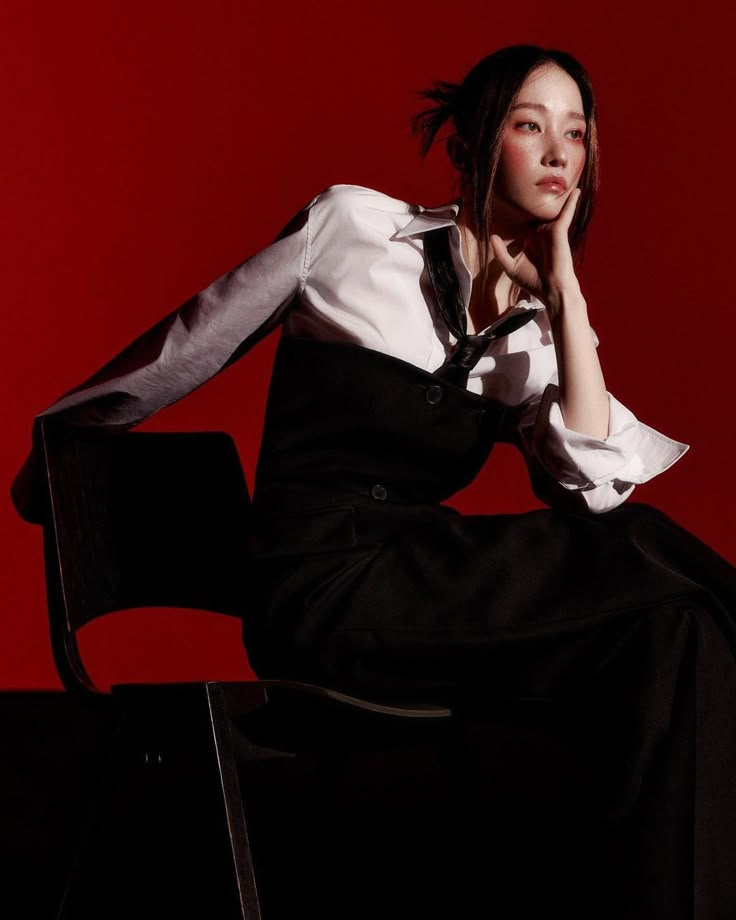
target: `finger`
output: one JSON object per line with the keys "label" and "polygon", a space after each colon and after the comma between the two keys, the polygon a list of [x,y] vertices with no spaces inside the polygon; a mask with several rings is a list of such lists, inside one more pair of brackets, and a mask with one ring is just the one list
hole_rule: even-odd
{"label": "finger", "polygon": [[[506,275],[514,282],[530,292],[537,293],[539,286],[539,274],[537,268],[529,258],[518,240],[512,241],[508,248],[499,236],[493,234],[490,238],[491,247],[496,258]],[[519,248],[517,255],[512,255],[510,250]]]}
{"label": "finger", "polygon": [[573,217],[578,200],[579,201],[581,190],[576,187],[570,194],[566,200],[561,210],[556,222],[561,228],[567,230],[569,227]]}
{"label": "finger", "polygon": [[494,256],[498,261],[503,269],[508,274],[512,271],[515,265],[515,259],[511,257],[505,244],[498,235],[492,234],[489,239]]}
{"label": "finger", "polygon": [[571,224],[575,211],[577,205],[580,199],[582,192],[577,186],[568,197],[559,214],[554,227],[560,232],[567,233]]}

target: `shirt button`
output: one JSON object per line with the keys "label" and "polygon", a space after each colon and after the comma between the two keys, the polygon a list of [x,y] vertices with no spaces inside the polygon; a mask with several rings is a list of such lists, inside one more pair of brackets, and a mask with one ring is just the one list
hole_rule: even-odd
{"label": "shirt button", "polygon": [[371,494],[372,498],[378,501],[384,501],[388,498],[388,493],[386,489],[383,485],[377,484],[372,486],[370,494]]}
{"label": "shirt button", "polygon": [[435,405],[439,403],[443,397],[444,392],[441,386],[436,385],[432,385],[427,388],[426,395],[426,401],[432,405]]}

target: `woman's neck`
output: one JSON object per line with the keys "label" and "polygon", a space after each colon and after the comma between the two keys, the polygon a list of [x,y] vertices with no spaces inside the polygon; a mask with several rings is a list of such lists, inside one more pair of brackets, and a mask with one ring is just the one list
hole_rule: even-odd
{"label": "woman's neck", "polygon": [[[522,291],[505,273],[491,252],[485,265],[481,270],[479,247],[477,234],[464,218],[465,209],[461,208],[457,221],[461,237],[463,257],[473,280],[469,310],[469,332],[473,332],[490,324],[508,309],[516,304],[521,297]],[[514,237],[499,234],[507,245]]]}

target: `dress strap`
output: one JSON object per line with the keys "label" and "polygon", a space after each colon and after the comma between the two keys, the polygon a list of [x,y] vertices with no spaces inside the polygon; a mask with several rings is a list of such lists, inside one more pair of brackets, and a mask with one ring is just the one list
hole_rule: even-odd
{"label": "dress strap", "polygon": [[427,231],[424,235],[424,250],[427,269],[433,285],[442,317],[449,329],[459,342],[466,336],[467,326],[466,310],[452,258],[449,237],[449,227],[444,226],[433,230]]}
{"label": "dress strap", "polygon": [[469,374],[486,351],[492,340],[506,336],[533,319],[533,312],[514,313],[504,321],[495,323],[491,332],[467,335],[467,318],[465,306],[451,252],[448,225],[424,233],[425,261],[443,319],[450,331],[458,339],[453,352],[434,375],[466,388]]}

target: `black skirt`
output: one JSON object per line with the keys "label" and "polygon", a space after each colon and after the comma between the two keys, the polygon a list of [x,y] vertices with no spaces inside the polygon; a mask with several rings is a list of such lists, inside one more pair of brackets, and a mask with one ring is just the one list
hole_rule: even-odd
{"label": "black skirt", "polygon": [[[395,359],[357,347],[283,338],[276,358],[255,495],[260,614],[245,621],[244,634],[251,661],[260,676],[293,677],[385,699],[447,700],[464,714],[464,769],[479,817],[462,863],[473,897],[455,916],[537,916],[564,908],[569,916],[730,920],[736,909],[736,569],[659,510],[632,500],[605,514],[543,510],[514,515],[462,515],[442,502],[472,479],[489,454],[503,418],[503,407]],[[591,831],[577,858],[595,853],[595,870],[561,876],[555,842],[574,815]],[[535,859],[520,867],[517,831]],[[505,817],[496,836],[482,833],[498,816],[500,799]],[[548,907],[533,881],[546,878]],[[503,860],[507,843],[516,857],[512,867]],[[583,898],[584,876],[596,891]]]}

